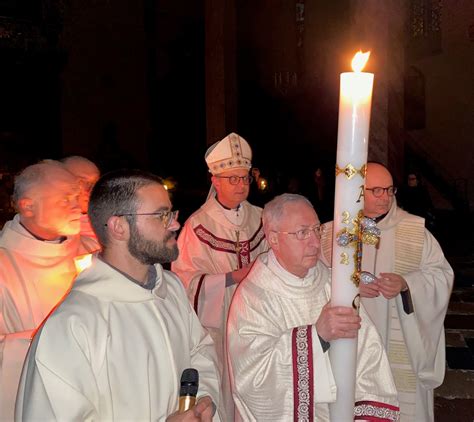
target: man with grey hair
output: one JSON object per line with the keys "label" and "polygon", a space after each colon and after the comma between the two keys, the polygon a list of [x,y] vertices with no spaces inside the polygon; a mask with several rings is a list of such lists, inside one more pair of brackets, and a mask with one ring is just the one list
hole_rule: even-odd
{"label": "man with grey hair", "polygon": [[203,206],[188,218],[178,239],[180,257],[172,264],[172,270],[177,273],[187,288],[188,295],[201,322],[209,331],[214,340],[220,365],[223,395],[223,405],[227,422],[233,422],[234,408],[227,370],[225,335],[225,327],[229,306],[236,287],[248,272],[252,263],[259,254],[267,249],[261,222],[261,208],[254,206],[247,201],[250,185],[253,179],[249,172],[251,167],[252,151],[246,140],[235,133],[231,133],[223,139],[209,147],[205,155],[205,160],[212,177],[212,187],[207,200]]}
{"label": "man with grey hair", "polygon": [[335,401],[337,392],[328,354],[331,340],[359,337],[355,413],[358,419],[368,419],[376,415],[380,421],[398,420],[397,396],[388,361],[379,336],[363,309],[358,309],[330,305],[329,269],[320,261],[320,221],[311,204],[305,197],[294,194],[283,194],[266,204],[263,213],[263,224],[270,251],[259,256],[247,276],[235,292],[229,313],[227,329],[228,354],[234,399],[241,421],[271,421],[308,420],[329,421],[329,403]]}
{"label": "man with grey hair", "polygon": [[87,213],[90,194],[94,185],[100,177],[100,172],[97,166],[91,161],[84,157],[78,156],[70,156],[61,160],[69,171],[78,178],[79,184],[79,203],[81,210],[81,233],[82,235],[95,238],[95,234],[91,226],[88,214]]}
{"label": "man with grey hair", "polygon": [[[79,275],[68,295],[61,304],[47,319],[33,341],[23,372],[17,400],[15,416],[17,420],[59,420],[190,421],[202,422],[219,421],[219,414],[213,416],[214,404],[219,405],[219,380],[213,343],[208,333],[204,330],[187,299],[184,288],[176,275],[163,269],[161,264],[175,260],[178,252],[175,233],[180,227],[168,195],[157,176],[141,171],[122,170],[105,174],[96,184],[90,197],[89,214],[103,251],[92,258],[92,265]],[[180,378],[184,370],[191,367],[199,371],[199,390],[196,386],[198,400],[196,406],[179,413]]]}
{"label": "man with grey hair", "polygon": [[16,392],[23,362],[33,334],[43,320],[69,289],[72,281],[77,273],[74,258],[95,250],[99,247],[93,239],[79,237],[80,221],[77,179],[60,162],[48,160],[25,168],[15,179],[13,199],[18,212],[12,221],[7,222],[0,234],[0,420],[12,420]]}

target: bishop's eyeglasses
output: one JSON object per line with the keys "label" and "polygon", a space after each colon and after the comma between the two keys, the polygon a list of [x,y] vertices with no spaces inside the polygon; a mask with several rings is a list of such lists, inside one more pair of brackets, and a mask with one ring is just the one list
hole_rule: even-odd
{"label": "bishop's eyeglasses", "polygon": [[162,222],[165,229],[168,229],[174,221],[176,221],[178,217],[179,210],[172,211],[170,210],[166,210],[164,211],[160,211],[148,213],[128,213],[118,214],[117,217],[126,216],[141,216],[139,215],[148,216],[154,216]]}
{"label": "bishop's eyeglasses", "polygon": [[215,177],[228,179],[228,180],[231,185],[235,185],[239,184],[240,180],[246,185],[250,185],[252,182],[254,178],[250,175],[242,176],[237,176],[233,175],[235,176],[215,176]]}
{"label": "bishop's eyeglasses", "polygon": [[319,239],[324,231],[324,227],[320,225],[316,225],[314,226],[298,230],[294,232],[283,231],[279,231],[273,230],[274,232],[284,234],[290,235],[294,235],[295,236],[297,240],[304,240],[308,239],[311,235],[311,233],[314,233]]}
{"label": "bishop's eyeglasses", "polygon": [[386,194],[390,197],[394,196],[397,192],[397,187],[391,186],[387,187],[383,187],[365,188],[365,189],[372,192],[373,196],[378,198],[382,196],[386,191],[388,193]]}

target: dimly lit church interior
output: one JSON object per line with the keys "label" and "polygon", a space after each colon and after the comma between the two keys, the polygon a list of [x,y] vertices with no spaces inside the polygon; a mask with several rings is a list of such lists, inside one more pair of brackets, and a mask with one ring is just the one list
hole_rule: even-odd
{"label": "dimly lit church interior", "polygon": [[[2,264],[3,254],[10,255],[8,243],[1,240],[11,221],[17,221],[35,240],[60,242],[70,234],[49,238],[22,223],[23,212],[30,219],[21,195],[33,182],[19,176],[26,167],[55,159],[52,174],[68,164],[66,157],[85,157],[102,175],[122,169],[135,169],[158,176],[173,207],[148,212],[159,214],[166,230],[175,232],[180,258],[158,262],[184,280],[190,269],[180,261],[189,255],[194,264],[198,251],[181,251],[187,244],[183,234],[196,212],[214,194],[225,212],[242,209],[241,202],[222,203],[219,198],[222,182],[244,187],[249,203],[261,208],[285,192],[306,197],[318,214],[318,225],[334,224],[332,263],[336,267],[334,247],[342,247],[338,219],[347,196],[343,183],[361,180],[357,200],[369,195],[396,200],[395,206],[420,218],[455,275],[447,284],[446,305],[433,319],[441,318],[442,351],[435,364],[442,373],[441,381],[423,384],[409,351],[412,377],[405,382],[393,375],[395,385],[429,385],[433,411],[424,419],[402,416],[401,421],[474,421],[474,0],[73,0],[0,0],[0,231],[0,282],[0,313],[15,301],[7,295],[9,264]],[[354,73],[350,63],[357,52],[371,52],[362,73],[373,75],[373,83],[365,109],[355,100],[343,117],[344,91],[341,74]],[[0,315],[0,392],[8,370],[6,337],[30,328],[34,337],[55,303],[50,303],[46,313],[19,328],[10,320],[23,310],[23,303],[10,315]],[[248,165],[228,164],[239,171],[222,177],[212,166],[213,146],[223,139],[240,140],[237,160],[246,158],[245,144],[251,148]],[[230,276],[253,262],[253,238],[242,238],[238,231],[231,250],[240,258],[236,267],[222,270],[224,286],[247,283]],[[359,276],[364,255],[363,222],[353,214],[345,232],[358,252],[342,252],[340,263],[354,259]],[[381,164],[392,179],[392,185],[364,186],[368,163]],[[211,297],[204,282],[211,273],[204,268],[192,304],[206,330],[198,297]],[[114,216],[133,227],[139,212],[124,208],[101,225],[111,233]],[[318,237],[324,250],[324,235],[319,226],[311,232],[269,230],[303,239]],[[227,241],[202,225],[204,244],[224,248]],[[266,420],[243,414],[245,395],[232,391],[241,420]],[[416,291],[407,275],[397,293],[411,292],[417,315]],[[353,140],[367,130],[353,150],[342,152],[345,137]],[[214,420],[231,421],[223,412],[213,396]],[[80,181],[99,199],[102,190],[93,187],[94,182]],[[33,420],[24,403],[22,413],[15,420]],[[240,259],[241,248],[250,247],[249,257]],[[387,257],[376,244],[375,259]],[[403,317],[399,317],[405,344],[409,341],[403,327]],[[323,349],[331,343],[318,334]],[[436,284],[435,276],[426,276],[426,283]],[[234,375],[238,364],[228,357]],[[263,211],[265,238],[270,243]],[[108,414],[88,413],[104,420]],[[91,235],[95,238],[96,223],[92,221]],[[24,366],[22,384],[29,376]],[[0,410],[0,420],[11,418]],[[391,366],[393,356],[386,350]],[[341,161],[347,152],[350,161]]]}

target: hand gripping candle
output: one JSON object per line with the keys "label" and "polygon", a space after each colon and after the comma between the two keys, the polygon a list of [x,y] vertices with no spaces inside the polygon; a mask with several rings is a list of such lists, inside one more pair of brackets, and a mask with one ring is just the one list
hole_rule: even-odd
{"label": "hand gripping candle", "polygon": [[[358,52],[352,62],[354,72],[342,73],[340,80],[340,90],[336,174],[332,256],[332,285],[331,306],[350,306],[357,310],[359,306],[359,291],[362,227],[364,200],[364,185],[365,181],[372,93],[374,74],[361,72],[371,53]],[[355,393],[357,350],[357,338],[353,339],[339,339],[331,342],[330,355],[333,372],[337,387],[337,400],[329,406],[331,421],[348,421],[353,420]]]}

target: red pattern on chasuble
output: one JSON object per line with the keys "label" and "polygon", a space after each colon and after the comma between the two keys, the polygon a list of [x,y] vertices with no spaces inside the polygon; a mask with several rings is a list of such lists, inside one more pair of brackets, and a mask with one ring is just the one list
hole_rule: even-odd
{"label": "red pattern on chasuble", "polygon": [[294,327],[292,334],[293,381],[294,413],[294,421],[299,422],[312,422],[314,411],[313,368],[312,331],[310,326]]}
{"label": "red pattern on chasuble", "polygon": [[[261,222],[259,227],[252,237],[249,240],[236,242],[218,237],[205,228],[201,224],[194,228],[194,232],[200,241],[208,245],[212,249],[222,252],[236,254],[238,262],[238,268],[240,268],[251,263],[251,258],[250,254],[258,247],[264,238],[263,226]],[[193,307],[197,315],[198,313],[199,296],[204,279],[207,274],[202,274],[199,280],[194,298]]]}
{"label": "red pattern on chasuble", "polygon": [[360,420],[378,422],[382,422],[399,421],[400,414],[399,407],[380,402],[372,401],[359,401],[355,403],[354,414],[354,420]]}
{"label": "red pattern on chasuble", "polygon": [[206,274],[202,274],[200,278],[198,282],[198,283],[194,299],[193,307],[195,311],[196,315],[198,315],[198,309],[199,297],[202,286],[203,281]]}
{"label": "red pattern on chasuble", "polygon": [[258,247],[264,238],[264,235],[262,223],[261,223],[257,230],[249,240],[241,241],[235,241],[218,237],[212,233],[203,226],[201,224],[194,228],[194,231],[198,239],[202,242],[206,244],[212,249],[222,252],[229,253],[237,255],[239,269],[246,265],[250,264],[251,260],[250,253]]}

